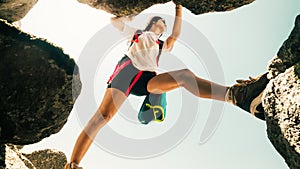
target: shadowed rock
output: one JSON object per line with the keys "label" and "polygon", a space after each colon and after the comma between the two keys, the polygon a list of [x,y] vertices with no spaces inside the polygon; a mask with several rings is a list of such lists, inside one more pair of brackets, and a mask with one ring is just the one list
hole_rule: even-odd
{"label": "shadowed rock", "polygon": [[252,3],[255,0],[175,0],[175,2],[176,2],[183,5],[184,7],[188,9],[193,13],[198,15],[200,14],[212,12],[217,12],[228,11],[233,10],[242,6]]}
{"label": "shadowed rock", "polygon": [[18,21],[18,20],[22,19],[35,4],[36,4],[38,0],[1,0],[0,3],[0,18],[5,19],[10,22]]}
{"label": "shadowed rock", "polygon": [[0,144],[0,169],[4,168],[5,166],[5,145],[4,144]]}
{"label": "shadowed rock", "polygon": [[[37,142],[59,131],[64,126],[71,111],[76,98],[78,96],[81,87],[77,67],[73,59],[70,59],[68,55],[64,54],[61,48],[56,47],[52,44],[24,33],[4,22],[0,21],[0,84],[0,89],[1,93],[0,100],[0,143],[29,144]],[[78,89],[72,91],[72,83],[73,79],[77,85],[73,87]]]}
{"label": "shadowed rock", "polygon": [[[90,5],[92,7],[97,9],[101,9],[109,13],[113,14],[117,16],[136,15],[143,11],[144,10],[155,4],[166,3],[171,1],[169,0],[156,0],[150,1],[134,0],[136,1],[128,0],[117,1],[113,0],[97,0],[99,1],[91,0],[78,0],[79,2]],[[199,14],[218,11],[229,11],[250,3],[254,1],[255,0],[216,0],[212,1],[202,0],[176,0],[175,2],[181,4],[195,14]]]}
{"label": "shadowed rock", "polygon": [[296,19],[295,26],[287,40],[283,44],[276,56],[269,64],[269,72],[268,76],[271,80],[264,93],[263,100],[263,104],[265,112],[267,125],[267,131],[269,139],[277,150],[283,157],[291,169],[300,169],[300,93],[300,21],[300,14]]}

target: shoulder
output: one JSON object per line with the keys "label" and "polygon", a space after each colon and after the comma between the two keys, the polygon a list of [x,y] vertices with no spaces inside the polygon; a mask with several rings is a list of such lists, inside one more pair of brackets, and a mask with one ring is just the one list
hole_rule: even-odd
{"label": "shoulder", "polygon": [[136,34],[142,34],[144,31],[140,29],[137,29],[135,33]]}

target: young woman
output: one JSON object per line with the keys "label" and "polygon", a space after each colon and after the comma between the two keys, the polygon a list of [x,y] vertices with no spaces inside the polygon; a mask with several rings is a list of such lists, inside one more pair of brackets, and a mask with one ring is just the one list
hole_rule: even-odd
{"label": "young woman", "polygon": [[[253,99],[257,97],[262,91],[266,83],[266,77],[244,81],[242,85],[235,85],[232,87],[223,86],[198,77],[194,73],[187,69],[178,70],[157,75],[155,71],[158,65],[158,59],[161,51],[171,51],[174,44],[181,32],[182,16],[182,6],[176,3],[175,8],[175,19],[171,35],[163,42],[159,40],[160,35],[166,30],[166,24],[163,18],[157,16],[152,18],[144,30],[133,30],[126,26],[125,22],[133,20],[131,17],[115,17],[111,19],[113,26],[125,33],[135,35],[127,53],[119,62],[113,74],[109,80],[107,89],[100,105],[98,109],[85,127],[78,138],[74,148],[70,162],[66,164],[65,169],[81,169],[78,165],[90,146],[99,130],[113,117],[129,94],[142,95],[147,95],[150,93],[157,94],[161,94],[177,88],[182,87],[198,97],[230,102],[250,112],[250,105]],[[247,92],[250,88],[252,93]]]}

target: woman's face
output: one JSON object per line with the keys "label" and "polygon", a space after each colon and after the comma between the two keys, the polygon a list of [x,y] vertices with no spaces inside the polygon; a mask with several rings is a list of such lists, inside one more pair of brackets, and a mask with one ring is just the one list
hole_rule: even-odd
{"label": "woman's face", "polygon": [[160,20],[156,20],[158,21],[153,24],[161,29],[161,33],[163,33],[165,30],[167,25],[166,24],[165,20],[163,19],[158,19]]}

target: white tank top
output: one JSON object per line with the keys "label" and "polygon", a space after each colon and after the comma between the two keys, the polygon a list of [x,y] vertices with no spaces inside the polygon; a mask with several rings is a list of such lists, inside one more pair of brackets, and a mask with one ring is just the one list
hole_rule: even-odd
{"label": "white tank top", "polygon": [[[126,54],[131,60],[133,65],[138,69],[144,71],[156,71],[158,67],[157,58],[157,57],[159,53],[159,45],[157,42],[159,37],[154,32],[148,31],[144,31],[138,38],[138,42],[133,42],[132,46],[129,49]],[[126,35],[131,35],[130,41],[134,35],[136,31],[137,30],[133,28],[126,25],[125,26],[123,32]],[[163,52],[167,51],[166,47],[166,43],[164,43],[163,46]]]}

